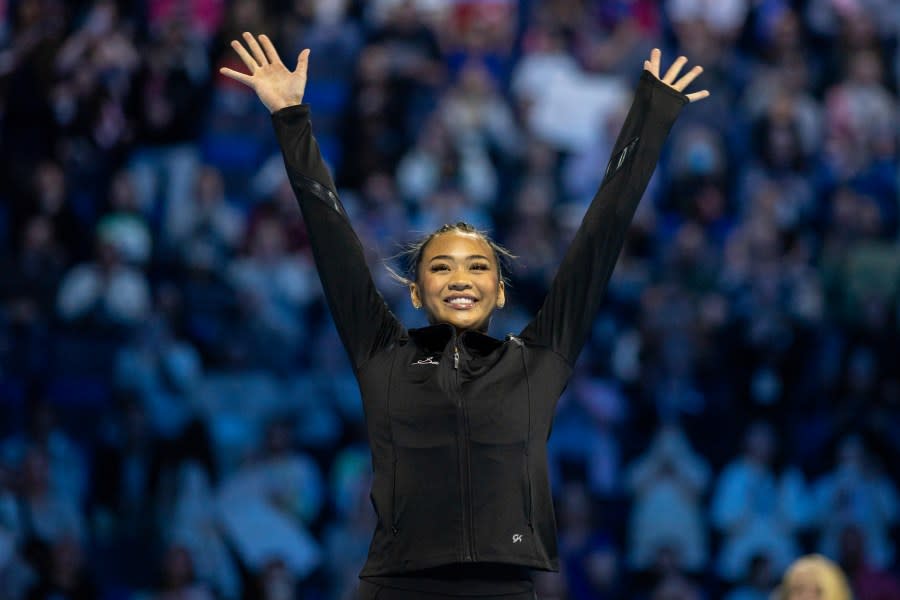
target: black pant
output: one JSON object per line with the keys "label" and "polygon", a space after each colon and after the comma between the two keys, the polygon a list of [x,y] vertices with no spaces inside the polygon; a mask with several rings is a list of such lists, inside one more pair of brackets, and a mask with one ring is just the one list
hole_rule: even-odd
{"label": "black pant", "polygon": [[358,600],[453,600],[471,598],[481,600],[536,600],[531,575],[527,569],[521,566],[486,563],[448,564],[429,569],[386,576],[369,576],[360,581]]}
{"label": "black pant", "polygon": [[437,592],[427,592],[392,588],[364,581],[360,581],[358,600],[463,600],[467,598],[478,600],[538,600],[534,592],[515,592],[510,594],[496,595],[484,595],[474,592],[468,595],[450,595]]}

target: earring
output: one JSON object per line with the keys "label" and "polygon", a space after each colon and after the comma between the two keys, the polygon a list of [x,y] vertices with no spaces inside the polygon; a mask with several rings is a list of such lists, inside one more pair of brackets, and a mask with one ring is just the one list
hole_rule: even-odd
{"label": "earring", "polygon": [[422,305],[421,304],[417,302],[413,302],[413,305],[414,309],[418,310],[421,309]]}

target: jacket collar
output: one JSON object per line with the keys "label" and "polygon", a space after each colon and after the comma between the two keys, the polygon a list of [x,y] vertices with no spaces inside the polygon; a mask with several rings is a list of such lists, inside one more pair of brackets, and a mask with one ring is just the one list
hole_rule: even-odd
{"label": "jacket collar", "polygon": [[458,343],[477,354],[487,355],[503,345],[503,341],[483,333],[471,330],[464,332],[458,336],[453,326],[445,323],[425,327],[409,329],[408,333],[411,339],[419,346],[429,351],[442,352],[451,341],[458,339]]}

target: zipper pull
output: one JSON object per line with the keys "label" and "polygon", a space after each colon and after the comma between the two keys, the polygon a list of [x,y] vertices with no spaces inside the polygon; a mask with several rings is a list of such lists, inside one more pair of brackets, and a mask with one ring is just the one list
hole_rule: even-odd
{"label": "zipper pull", "polygon": [[458,348],[455,347],[454,350],[453,358],[454,364],[454,369],[458,369],[459,367],[459,353]]}

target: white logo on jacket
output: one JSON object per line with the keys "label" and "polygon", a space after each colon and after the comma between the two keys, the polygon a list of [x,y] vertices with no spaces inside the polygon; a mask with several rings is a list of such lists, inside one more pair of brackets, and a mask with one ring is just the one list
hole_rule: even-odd
{"label": "white logo on jacket", "polygon": [[411,363],[411,366],[420,365],[437,365],[440,363],[435,361],[433,356],[429,356],[424,359],[419,360],[414,363]]}
{"label": "white logo on jacket", "polygon": [[523,541],[523,535],[517,533],[512,535],[512,542],[515,543],[519,543]]}

